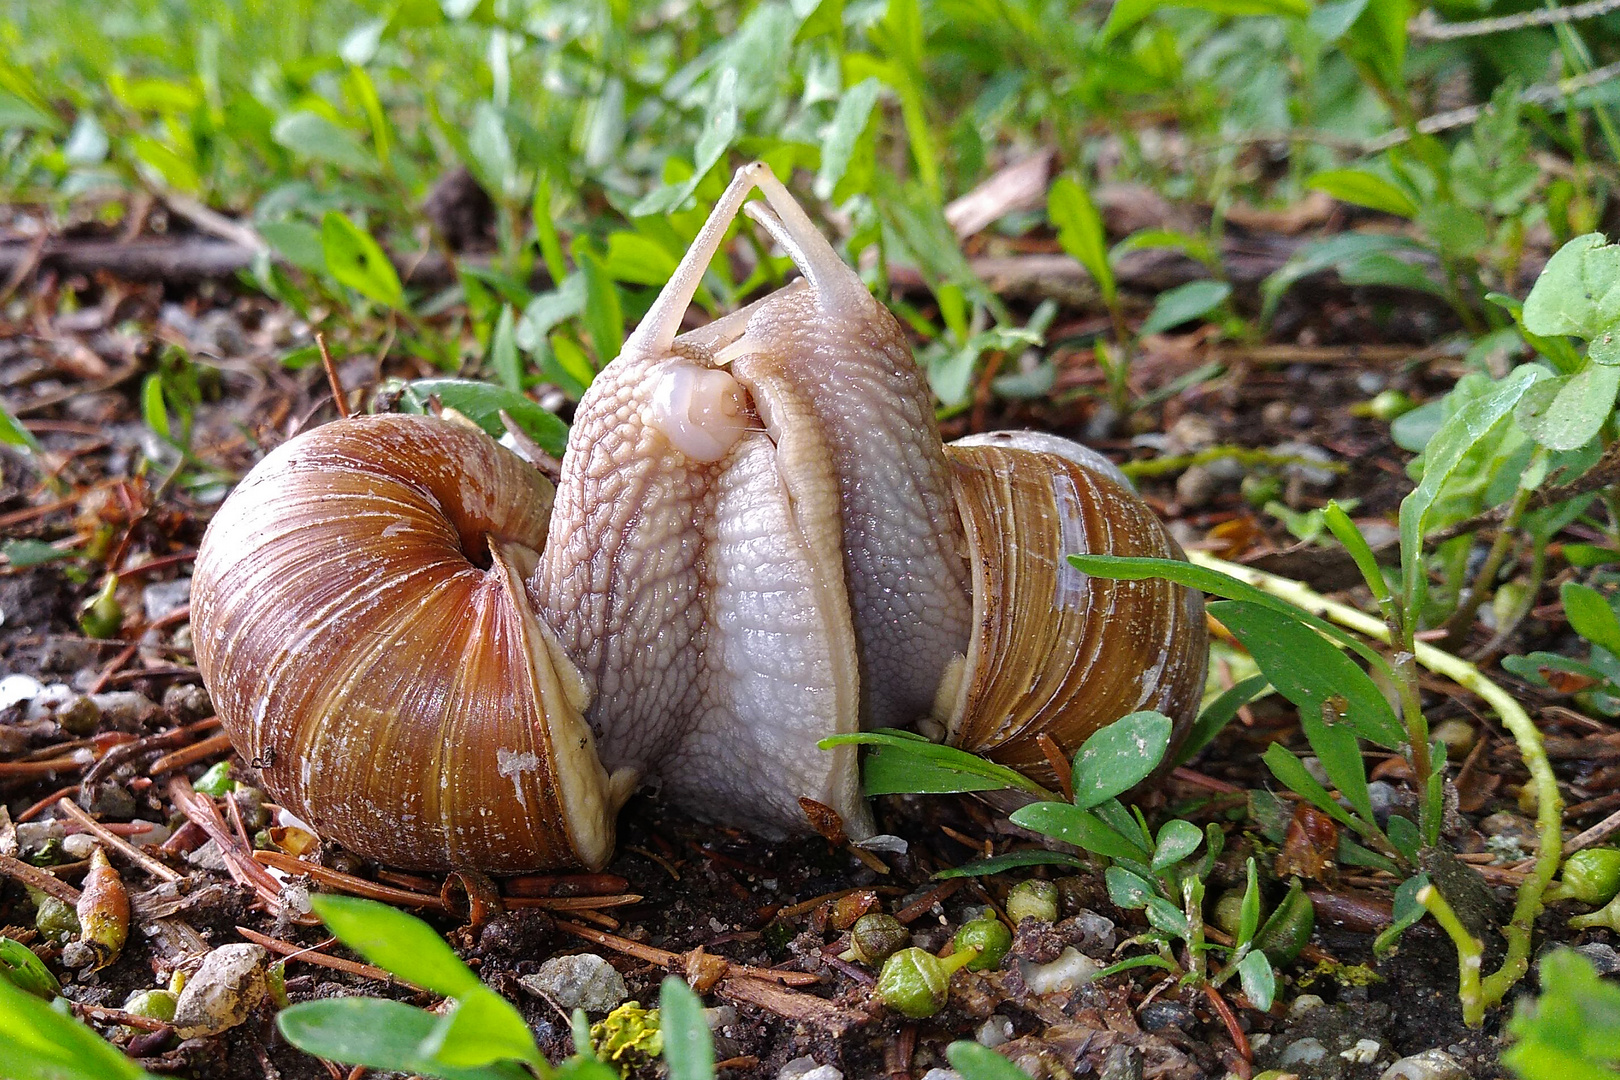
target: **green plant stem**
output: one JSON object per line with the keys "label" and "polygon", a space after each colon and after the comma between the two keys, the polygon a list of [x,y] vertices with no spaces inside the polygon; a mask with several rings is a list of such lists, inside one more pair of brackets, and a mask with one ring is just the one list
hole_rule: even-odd
{"label": "green plant stem", "polygon": [[1217,445],[1190,454],[1166,456],[1142,461],[1126,462],[1119,467],[1131,479],[1161,476],[1216,461],[1233,460],[1246,467],[1284,467],[1295,465],[1339,473],[1347,472],[1349,467],[1337,462],[1323,462],[1295,455],[1276,453],[1272,451],[1232,445]]}
{"label": "green plant stem", "polygon": [[[1494,710],[1513,737],[1530,776],[1537,801],[1537,826],[1540,849],[1533,869],[1520,886],[1511,920],[1502,930],[1508,951],[1499,970],[1483,980],[1481,991],[1486,1008],[1499,1004],[1527,969],[1534,922],[1543,907],[1543,897],[1558,868],[1562,851],[1562,800],[1538,729],[1523,708],[1505,691],[1470,662],[1420,641],[1412,651],[1416,662],[1472,692]],[[1326,619],[1382,642],[1389,642],[1389,631],[1382,621],[1345,604],[1327,598],[1299,582],[1231,563],[1197,551],[1188,554],[1192,562],[1228,574]]]}
{"label": "green plant stem", "polygon": [[1442,894],[1431,884],[1418,891],[1418,899],[1452,939],[1458,955],[1459,993],[1465,1023],[1474,1028],[1482,1024],[1486,1006],[1480,978],[1483,955],[1483,943],[1466,929]]}
{"label": "green plant stem", "polygon": [[[1491,591],[1529,502],[1533,489],[1521,486],[1517,490],[1484,562],[1471,585],[1468,597],[1456,610],[1446,624],[1446,634],[1439,647],[1454,651],[1465,637],[1486,597]],[[1538,447],[1529,468],[1533,472],[1547,454],[1546,449]]]}

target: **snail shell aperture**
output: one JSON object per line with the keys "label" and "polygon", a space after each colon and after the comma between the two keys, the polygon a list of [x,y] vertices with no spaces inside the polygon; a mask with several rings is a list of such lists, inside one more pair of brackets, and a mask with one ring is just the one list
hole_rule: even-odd
{"label": "snail shell aperture", "polygon": [[[1038,775],[1048,768],[1034,738],[1043,731],[1071,753],[1096,729],[1134,709],[1159,708],[1186,728],[1202,692],[1207,649],[1199,595],[1166,582],[1090,580],[1062,558],[1073,551],[1179,556],[1162,524],[1104,459],[1056,436],[1003,432],[942,447],[928,389],[902,333],[766,167],[742,168],[646,317],[580,400],[557,486],[480,431],[435,417],[373,416],[339,420],[294,438],[258,463],[214,517],[198,556],[191,613],[199,665],[232,742],[280,803],[353,851],[399,867],[514,872],[608,861],[617,810],[639,782],[656,778],[670,802],[771,837],[810,829],[800,798],[830,806],[857,838],[872,831],[852,748],[817,749],[825,736],[934,718],[950,741]],[[710,325],[676,336],[681,317],[733,219],[745,209],[795,261],[803,278]]]}

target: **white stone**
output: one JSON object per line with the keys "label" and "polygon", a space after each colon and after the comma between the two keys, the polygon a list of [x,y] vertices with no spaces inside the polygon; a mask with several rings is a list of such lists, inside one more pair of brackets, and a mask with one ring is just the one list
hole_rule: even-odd
{"label": "white stone", "polygon": [[589,1013],[608,1013],[628,998],[628,990],[623,978],[615,968],[603,958],[594,954],[583,953],[553,958],[545,962],[537,973],[520,977],[519,983],[532,993],[550,1000],[567,1014],[577,1007]]}
{"label": "white stone", "polygon": [[265,965],[268,953],[263,947],[250,944],[229,944],[211,951],[185,985],[176,1004],[174,1023],[177,1034],[183,1039],[219,1034],[243,1022],[268,995]]}
{"label": "white stone", "polygon": [[1102,965],[1070,945],[1055,960],[1046,964],[1034,964],[1023,960],[1019,961],[1025,983],[1036,995],[1068,991],[1091,982],[1102,969]]}
{"label": "white stone", "polygon": [[1382,1044],[1376,1040],[1363,1038],[1350,1048],[1341,1052],[1339,1056],[1353,1064],[1367,1064],[1376,1061],[1382,1051]]}
{"label": "white stone", "polygon": [[818,1064],[813,1057],[805,1056],[788,1061],[777,1074],[777,1080],[843,1080],[843,1073],[834,1066]]}
{"label": "white stone", "polygon": [[1468,1080],[1469,1075],[1462,1065],[1453,1057],[1440,1049],[1430,1049],[1398,1060],[1382,1073],[1380,1080]]}

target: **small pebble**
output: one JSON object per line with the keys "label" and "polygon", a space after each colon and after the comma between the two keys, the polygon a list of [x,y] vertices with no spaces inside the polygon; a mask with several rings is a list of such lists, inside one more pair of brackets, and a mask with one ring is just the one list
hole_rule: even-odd
{"label": "small pebble", "polygon": [[176,1031],[182,1039],[219,1034],[242,1023],[268,995],[265,966],[267,951],[260,946],[249,944],[230,944],[215,949],[206,956],[201,966],[186,983],[176,1004],[174,1022]]}
{"label": "small pebble", "polygon": [[1325,1059],[1327,1055],[1327,1048],[1317,1038],[1307,1037],[1296,1040],[1285,1049],[1279,1059],[1279,1064],[1284,1067],[1305,1064],[1315,1064]]}
{"label": "small pebble", "polygon": [[1143,1070],[1144,1066],[1142,1052],[1133,1046],[1119,1043],[1110,1047],[1105,1055],[1104,1062],[1099,1074],[1099,1080],[1143,1080]]}
{"label": "small pebble", "polygon": [[1155,1001],[1141,1009],[1138,1018],[1141,1027],[1150,1032],[1157,1032],[1170,1028],[1174,1028],[1186,1031],[1193,1030],[1196,1024],[1196,1017],[1191,1009],[1177,1002],[1169,1001]]}
{"label": "small pebble", "polygon": [[788,1061],[777,1074],[777,1080],[843,1080],[843,1073],[833,1065],[820,1065],[812,1057],[805,1056]]}
{"label": "small pebble", "polygon": [[977,1030],[975,1037],[980,1044],[988,1048],[994,1048],[1011,1040],[1014,1028],[1012,1022],[1008,1017],[998,1014],[993,1014]]}
{"label": "small pebble", "polygon": [[1480,831],[1505,843],[1509,843],[1528,853],[1539,850],[1539,839],[1534,822],[1507,811],[1499,811],[1484,818],[1479,824]]}
{"label": "small pebble", "polygon": [[1201,414],[1188,412],[1179,417],[1166,432],[1167,441],[1176,453],[1193,453],[1213,446],[1218,440],[1218,434],[1214,423]]}
{"label": "small pebble", "polygon": [[[1309,487],[1329,487],[1338,481],[1338,474],[1332,470],[1298,463],[1285,466],[1284,473],[1290,477],[1297,477]],[[1278,444],[1272,451],[1280,455],[1328,464],[1333,461],[1332,455],[1318,446],[1302,442],[1291,441]]]}
{"label": "small pebble", "polygon": [[1290,1017],[1297,1018],[1323,1005],[1325,1001],[1320,996],[1312,994],[1299,994],[1290,1005],[1289,1011]]}
{"label": "small pebble", "polygon": [[148,622],[154,622],[172,613],[190,602],[191,577],[184,577],[172,581],[156,582],[146,585],[142,593],[143,609]]}
{"label": "small pebble", "polygon": [[1469,1080],[1469,1074],[1455,1058],[1440,1049],[1430,1049],[1398,1060],[1381,1074],[1380,1080]]}
{"label": "small pebble", "polygon": [[1614,975],[1620,972],[1620,952],[1608,945],[1600,942],[1591,942],[1574,947],[1576,951],[1591,962],[1600,976]]}
{"label": "small pebble", "polygon": [[134,731],[158,714],[160,708],[144,695],[131,691],[117,691],[93,695],[92,699],[101,710],[104,727],[124,731]]}
{"label": "small pebble", "polygon": [[1194,465],[1184,470],[1177,478],[1175,486],[1177,502],[1184,508],[1190,509],[1203,507],[1215,497],[1219,486],[1216,479],[1209,469],[1202,466]]}
{"label": "small pebble", "polygon": [[1353,1064],[1368,1064],[1376,1061],[1382,1051],[1382,1044],[1376,1040],[1364,1038],[1359,1040],[1351,1047],[1341,1052],[1339,1056]]}
{"label": "small pebble", "polygon": [[209,694],[201,684],[172,684],[164,693],[163,706],[177,722],[184,723],[196,722],[214,714],[214,710]]}
{"label": "small pebble", "polygon": [[628,989],[621,974],[602,957],[587,952],[553,958],[545,962],[537,973],[523,976],[519,980],[520,984],[532,993],[551,1000],[566,1013],[581,1007],[588,1013],[607,1013],[628,999]]}
{"label": "small pebble", "polygon": [[922,1080],[963,1080],[961,1074],[952,1069],[936,1067],[931,1069],[923,1075]]}

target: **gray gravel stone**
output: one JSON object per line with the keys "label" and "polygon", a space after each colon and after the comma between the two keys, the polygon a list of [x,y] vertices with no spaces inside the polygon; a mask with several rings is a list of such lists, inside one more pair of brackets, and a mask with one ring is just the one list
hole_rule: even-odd
{"label": "gray gravel stone", "polygon": [[537,973],[521,977],[519,981],[524,988],[535,994],[549,999],[567,1013],[578,1007],[589,1013],[607,1013],[625,1001],[629,990],[619,972],[603,958],[594,954],[584,953],[553,958],[545,962]]}

